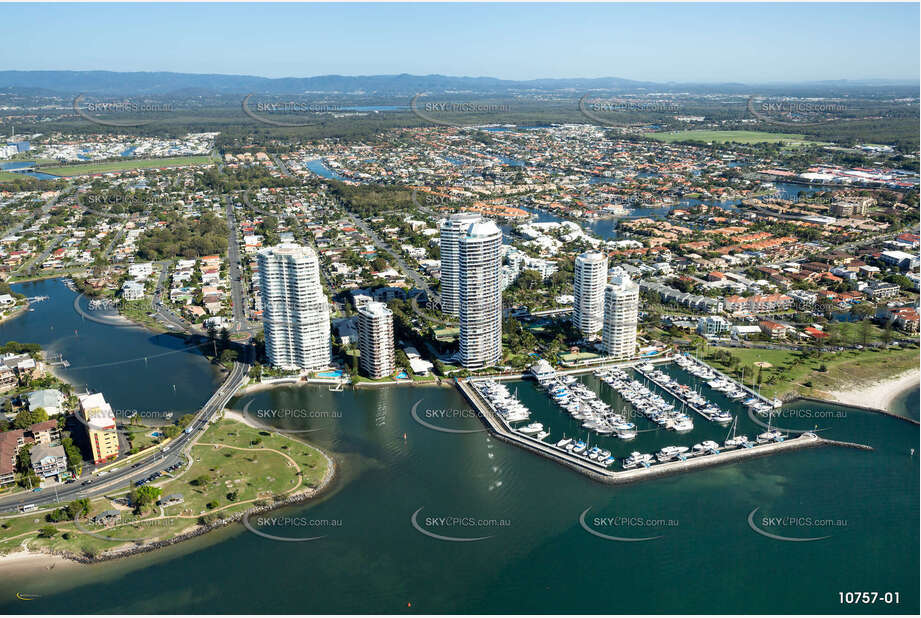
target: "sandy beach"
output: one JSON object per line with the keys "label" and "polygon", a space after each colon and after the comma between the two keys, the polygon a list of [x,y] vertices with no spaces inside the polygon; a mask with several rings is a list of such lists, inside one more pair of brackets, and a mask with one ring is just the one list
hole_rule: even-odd
{"label": "sandy beach", "polygon": [[5,555],[0,555],[0,576],[14,574],[19,575],[61,568],[77,566],[77,562],[58,556],[40,552],[32,552],[19,550]]}
{"label": "sandy beach", "polygon": [[868,385],[847,390],[832,391],[828,393],[831,399],[844,404],[875,408],[892,412],[892,404],[895,398],[912,387],[917,388],[921,385],[921,373],[916,369],[896,376],[891,379],[878,382]]}

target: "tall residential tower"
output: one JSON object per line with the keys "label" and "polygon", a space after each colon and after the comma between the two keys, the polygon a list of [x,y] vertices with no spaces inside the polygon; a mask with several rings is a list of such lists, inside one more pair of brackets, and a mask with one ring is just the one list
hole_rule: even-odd
{"label": "tall residential tower", "polygon": [[357,321],[358,338],[360,353],[360,366],[363,372],[372,379],[376,379],[393,375],[395,368],[395,356],[392,311],[382,302],[371,302],[359,309]]}
{"label": "tall residential tower", "polygon": [[460,359],[463,366],[469,369],[477,369],[497,365],[502,360],[502,301],[500,279],[502,232],[492,221],[481,220],[467,226],[458,243],[458,273],[460,329]]}
{"label": "tall residential tower", "polygon": [[440,285],[441,307],[443,312],[456,316],[460,314],[458,274],[459,270],[459,240],[470,225],[479,221],[481,217],[475,213],[455,213],[440,223],[440,248],[441,266]]}
{"label": "tall residential tower", "polygon": [[572,318],[573,325],[587,340],[596,337],[598,332],[602,329],[604,321],[605,288],[607,281],[608,261],[607,256],[597,252],[585,252],[576,257],[574,272],[574,300]]}
{"label": "tall residential tower", "polygon": [[606,354],[614,358],[621,359],[632,358],[636,352],[636,340],[639,299],[639,286],[626,275],[615,275],[605,289],[604,323],[603,332],[603,347]]}
{"label": "tall residential tower", "polygon": [[258,252],[258,259],[261,288],[266,352],[271,365],[287,369],[302,369],[313,370],[327,367],[331,364],[330,319],[329,305],[320,283],[318,257],[312,248],[290,243],[285,243],[263,249]]}

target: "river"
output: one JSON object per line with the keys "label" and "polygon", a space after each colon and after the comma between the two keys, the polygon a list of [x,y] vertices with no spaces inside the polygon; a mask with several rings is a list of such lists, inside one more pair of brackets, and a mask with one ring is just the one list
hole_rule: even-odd
{"label": "river", "polygon": [[[489,438],[457,390],[439,387],[364,389],[333,393],[322,387],[288,386],[241,396],[230,405],[266,422],[265,411],[272,411],[279,427],[316,430],[298,435],[334,454],[340,467],[330,492],[315,503],[288,508],[271,515],[288,520],[253,522],[259,531],[292,538],[322,537],[306,542],[281,542],[260,537],[237,525],[160,552],[99,565],[11,576],[0,582],[0,611],[11,613],[213,613],[869,613],[918,613],[918,475],[918,428],[898,419],[839,406],[809,404],[786,406],[774,423],[786,428],[819,428],[823,436],[871,444],[874,452],[828,447],[787,453],[629,486],[608,487],[542,458]],[[76,364],[78,346],[66,343],[78,323],[81,337],[106,351],[97,356],[130,357],[126,350],[158,338],[129,329],[85,324],[73,312],[66,288],[57,283],[44,283],[53,300],[2,326],[4,339],[55,341]],[[130,361],[109,374],[92,369],[94,384],[126,405],[145,405],[149,392],[121,388],[155,378],[162,389],[176,374],[198,366],[193,354],[177,354],[168,374]],[[649,432],[630,444],[611,440],[618,453],[725,436],[726,431],[695,416],[695,433]],[[567,430],[568,419],[528,382],[519,383],[519,394],[556,436]],[[900,605],[841,606],[839,591],[900,592]],[[754,532],[748,516],[757,507],[754,524],[778,536],[827,538],[810,542],[782,542]],[[585,525],[608,536],[655,539],[636,542],[609,541],[587,532],[578,520],[586,508]],[[444,433],[419,424],[410,413],[417,402],[416,415],[428,424],[472,433]],[[606,386],[587,376],[584,380],[616,404]],[[797,525],[777,526],[763,518],[796,517]],[[14,600],[16,591],[41,595],[31,603]],[[427,534],[485,539],[461,542],[440,540]],[[745,416],[739,427],[750,435],[759,429]],[[208,391],[207,367],[202,367],[202,392]]]}

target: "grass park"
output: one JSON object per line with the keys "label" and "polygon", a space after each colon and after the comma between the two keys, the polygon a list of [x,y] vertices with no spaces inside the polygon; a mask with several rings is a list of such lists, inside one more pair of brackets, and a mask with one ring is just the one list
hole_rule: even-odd
{"label": "grass park", "polygon": [[[88,509],[76,521],[69,517],[54,523],[51,511],[0,518],[0,554],[17,550],[64,552],[91,557],[108,550],[142,545],[171,538],[230,515],[236,514],[256,506],[270,505],[295,492],[318,487],[328,475],[329,465],[326,456],[314,447],[289,437],[253,428],[236,421],[224,419],[211,425],[191,450],[191,464],[146,485],[159,489],[159,497],[181,493],[183,502],[170,506],[149,505],[139,508],[130,505],[133,487],[126,486],[89,502]],[[117,510],[120,516],[109,526],[90,523],[93,517],[107,510]]]}

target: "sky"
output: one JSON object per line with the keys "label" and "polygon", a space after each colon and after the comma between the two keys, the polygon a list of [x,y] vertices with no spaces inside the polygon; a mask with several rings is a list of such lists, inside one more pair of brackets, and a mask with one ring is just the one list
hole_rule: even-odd
{"label": "sky", "polygon": [[651,81],[760,83],[844,79],[919,79],[919,4],[317,4],[0,4],[3,44],[0,48],[0,70],[95,70],[241,74],[274,77],[327,75],[434,74],[525,79],[548,77],[615,77]]}

